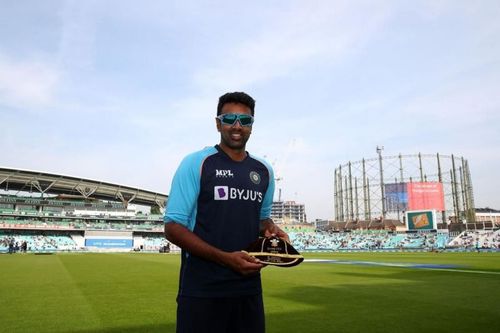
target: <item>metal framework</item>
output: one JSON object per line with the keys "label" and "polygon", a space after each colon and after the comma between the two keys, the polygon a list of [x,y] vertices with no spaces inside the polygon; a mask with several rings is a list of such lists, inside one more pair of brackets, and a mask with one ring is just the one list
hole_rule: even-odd
{"label": "metal framework", "polygon": [[475,216],[473,190],[470,171],[467,160],[462,157],[434,154],[422,154],[387,156],[382,156],[382,147],[377,147],[378,157],[343,164],[336,168],[334,174],[334,202],[335,220],[343,222],[354,221],[370,221],[378,218],[403,220],[404,210],[396,209],[390,209],[386,208],[387,198],[384,192],[387,184],[402,184],[414,182],[441,182],[443,187],[445,210],[439,213],[438,222],[446,222],[450,220],[475,222]]}
{"label": "metal framework", "polygon": [[157,206],[164,208],[168,196],[164,194],[140,189],[122,185],[109,183],[101,181],[61,175],[41,172],[6,168],[0,167],[0,190],[8,191],[27,192],[36,192],[42,195],[49,194],[68,194],[79,195],[86,199],[97,199],[111,201],[119,201],[126,205],[131,203],[148,206]]}

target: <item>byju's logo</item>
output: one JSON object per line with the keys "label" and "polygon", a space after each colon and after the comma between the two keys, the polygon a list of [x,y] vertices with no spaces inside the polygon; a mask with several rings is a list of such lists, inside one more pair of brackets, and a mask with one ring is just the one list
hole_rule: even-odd
{"label": "byju's logo", "polygon": [[214,186],[214,200],[234,200],[251,201],[255,201],[262,202],[263,198],[263,194],[260,192],[247,189],[239,189],[226,186]]}
{"label": "byju's logo", "polygon": [[228,200],[228,186],[215,186],[214,189],[214,200]]}
{"label": "byju's logo", "polygon": [[220,170],[216,169],[216,177],[219,178],[225,178],[234,177],[234,175],[231,170]]}

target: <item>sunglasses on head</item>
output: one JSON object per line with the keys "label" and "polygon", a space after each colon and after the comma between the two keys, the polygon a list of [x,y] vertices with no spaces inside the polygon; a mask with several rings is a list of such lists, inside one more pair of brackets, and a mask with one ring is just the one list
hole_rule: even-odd
{"label": "sunglasses on head", "polygon": [[252,126],[252,125],[254,121],[254,117],[250,115],[244,114],[233,114],[229,113],[227,114],[223,114],[216,117],[216,118],[220,120],[222,124],[229,125],[233,125],[238,121],[239,121],[241,126]]}

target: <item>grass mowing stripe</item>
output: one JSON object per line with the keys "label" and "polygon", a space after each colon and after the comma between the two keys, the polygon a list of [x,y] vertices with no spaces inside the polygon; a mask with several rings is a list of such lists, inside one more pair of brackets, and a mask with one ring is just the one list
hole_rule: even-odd
{"label": "grass mowing stripe", "polygon": [[162,262],[147,260],[138,260],[136,254],[89,254],[78,258],[75,262],[74,258],[68,257],[68,266],[73,275],[78,279],[79,286],[91,301],[96,311],[100,314],[103,325],[107,330],[118,327],[131,327],[138,324],[151,326],[162,325],[167,326],[172,324],[174,320],[176,285],[177,280],[173,269],[169,269],[168,260]]}
{"label": "grass mowing stripe", "polygon": [[311,258],[309,259],[305,259],[304,263],[321,263],[330,264],[353,265],[380,266],[406,268],[415,269],[436,270],[454,272],[468,273],[487,274],[500,275],[500,272],[494,271],[471,270],[467,270],[456,268],[452,265],[426,264],[404,263],[386,262],[364,261],[343,260],[327,259],[319,259]]}
{"label": "grass mowing stripe", "polygon": [[[2,303],[7,305],[2,312],[2,328],[7,332],[21,331],[52,332],[67,332],[66,324],[70,321],[81,321],[85,320],[90,327],[97,328],[101,326],[98,318],[81,292],[57,255],[46,255],[42,256],[32,255],[17,255],[10,257],[8,261],[4,263],[2,271],[7,274],[1,277]],[[72,309],[64,314],[66,309]]]}
{"label": "grass mowing stripe", "polygon": [[429,270],[444,271],[453,272],[466,273],[485,274],[500,275],[500,272],[493,271],[489,271],[471,270],[454,269],[438,268],[422,268],[420,269]]}

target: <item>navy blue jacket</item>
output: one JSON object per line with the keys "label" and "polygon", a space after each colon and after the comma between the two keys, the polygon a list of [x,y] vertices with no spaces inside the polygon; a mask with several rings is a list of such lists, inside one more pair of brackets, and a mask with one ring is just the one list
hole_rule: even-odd
{"label": "navy blue jacket", "polygon": [[[177,223],[182,224],[206,242],[222,250],[230,252],[242,250],[259,237],[259,221],[270,217],[274,191],[274,177],[272,169],[267,163],[249,154],[243,161],[234,161],[216,145],[188,155],[181,163],[173,179],[164,219],[165,223]],[[261,293],[260,275],[246,277],[214,262],[192,255],[183,249],[182,254],[179,295],[197,297],[228,297],[250,295]]]}

